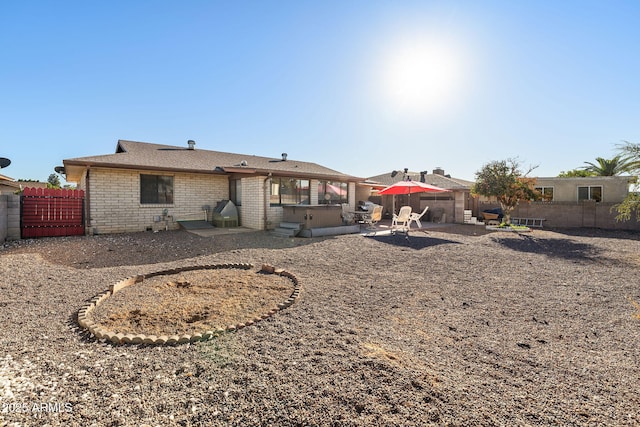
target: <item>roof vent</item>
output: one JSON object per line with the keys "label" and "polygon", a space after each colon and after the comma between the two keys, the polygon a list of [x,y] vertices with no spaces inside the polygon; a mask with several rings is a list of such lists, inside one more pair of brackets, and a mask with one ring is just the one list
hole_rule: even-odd
{"label": "roof vent", "polygon": [[247,164],[248,164],[246,160],[242,160],[240,164],[242,166],[247,166]]}
{"label": "roof vent", "polygon": [[287,159],[287,153],[283,153],[281,154],[282,158],[282,161],[286,161]]}
{"label": "roof vent", "polygon": [[193,140],[189,140],[187,141],[188,147],[189,150],[194,150],[195,145],[195,141]]}

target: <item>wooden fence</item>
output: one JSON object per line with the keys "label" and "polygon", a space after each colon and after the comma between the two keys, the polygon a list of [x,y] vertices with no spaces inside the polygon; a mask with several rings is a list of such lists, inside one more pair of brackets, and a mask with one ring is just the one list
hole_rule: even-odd
{"label": "wooden fence", "polygon": [[84,235],[84,190],[25,188],[21,198],[21,234],[22,238]]}

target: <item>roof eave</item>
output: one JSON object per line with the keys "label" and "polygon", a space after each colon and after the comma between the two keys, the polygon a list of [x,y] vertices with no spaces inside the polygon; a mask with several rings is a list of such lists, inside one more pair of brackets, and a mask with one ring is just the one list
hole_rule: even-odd
{"label": "roof eave", "polygon": [[[64,164],[67,177],[67,181],[74,182],[78,182],[74,179],[80,179],[81,174],[84,169],[88,169],[94,167],[133,170],[144,170],[160,172],[162,171],[169,172],[201,173],[219,175],[227,175],[224,171],[214,169],[208,170],[171,167],[164,167],[140,165],[130,165],[118,163],[89,162],[85,162],[69,160],[64,160],[63,163]],[[77,171],[74,171],[69,167],[75,167]]]}
{"label": "roof eave", "polygon": [[68,160],[63,161],[67,175],[67,181],[76,182],[81,178],[82,170],[94,167],[135,170],[163,171],[174,172],[199,173],[219,175],[234,174],[267,175],[270,173],[277,176],[288,176],[302,178],[309,178],[333,180],[341,179],[347,181],[357,182],[362,180],[362,178],[339,174],[337,175],[303,172],[240,167],[217,167],[209,170],[182,168],[177,167],[171,168],[155,166],[137,165],[129,165],[120,163],[100,162]]}

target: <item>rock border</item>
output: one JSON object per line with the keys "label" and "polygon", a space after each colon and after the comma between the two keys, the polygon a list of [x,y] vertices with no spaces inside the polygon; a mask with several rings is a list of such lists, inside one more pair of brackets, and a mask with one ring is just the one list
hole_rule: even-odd
{"label": "rock border", "polygon": [[276,274],[290,279],[294,285],[294,290],[286,300],[264,314],[246,322],[206,331],[201,333],[177,335],[164,335],[126,334],[109,331],[89,319],[88,315],[108,298],[117,292],[131,285],[142,282],[147,277],[175,274],[185,271],[212,269],[241,269],[248,270],[254,267],[251,263],[226,263],[197,266],[190,266],[166,270],[130,277],[120,281],[110,286],[109,290],[97,295],[79,310],[77,314],[77,321],[81,328],[85,329],[97,339],[109,341],[115,344],[175,345],[193,342],[210,340],[226,332],[233,332],[254,324],[270,317],[293,304],[300,294],[300,285],[296,276],[286,270],[274,267],[268,264],[263,264],[260,272],[264,274]]}

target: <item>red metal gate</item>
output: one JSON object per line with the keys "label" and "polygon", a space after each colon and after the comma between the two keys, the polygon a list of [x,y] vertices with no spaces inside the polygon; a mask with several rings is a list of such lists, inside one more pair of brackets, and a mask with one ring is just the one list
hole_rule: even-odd
{"label": "red metal gate", "polygon": [[84,190],[25,188],[21,198],[21,232],[22,238],[82,235],[84,234]]}

